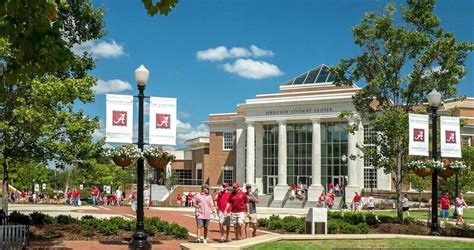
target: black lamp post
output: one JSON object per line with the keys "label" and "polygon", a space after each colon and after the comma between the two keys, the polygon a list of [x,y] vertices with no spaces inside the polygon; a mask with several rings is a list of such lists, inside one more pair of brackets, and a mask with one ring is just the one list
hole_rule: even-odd
{"label": "black lamp post", "polygon": [[[144,159],[140,158],[137,161],[137,208],[136,213],[137,217],[136,230],[131,241],[130,240],[129,247],[131,249],[151,249],[151,244],[147,239],[148,235],[144,229],[144,193],[143,195],[144,187]],[[139,149],[143,152],[144,144],[144,97],[144,90],[146,86],[149,76],[149,71],[142,65],[135,70],[135,77],[139,91],[138,97],[139,103],[138,112],[139,110],[138,119],[138,140],[137,144]]]}
{"label": "black lamp post", "polygon": [[[458,175],[459,169],[456,169],[455,176],[455,192],[454,199],[455,201],[458,196],[459,190],[459,184]],[[454,212],[453,214],[453,218],[457,218],[458,214],[457,211],[457,207],[456,202],[454,202],[455,206]]]}
{"label": "black lamp post", "polygon": [[[438,149],[437,140],[437,113],[438,107],[441,102],[441,94],[434,89],[428,94],[428,101],[431,107],[432,115],[431,113],[432,119],[432,158],[436,161],[438,156],[437,153]],[[439,230],[438,215],[438,194],[437,190],[438,186],[438,170],[434,167],[432,175],[432,190],[431,197],[432,201],[431,224],[431,229],[430,234],[432,235],[439,236],[440,234]]]}
{"label": "black lamp post", "polygon": [[[341,209],[348,209],[348,207],[346,201],[346,187],[347,183],[346,176],[343,176],[343,191],[342,202]],[[341,158],[342,161],[345,162],[347,161],[347,156],[345,155],[344,154]]]}

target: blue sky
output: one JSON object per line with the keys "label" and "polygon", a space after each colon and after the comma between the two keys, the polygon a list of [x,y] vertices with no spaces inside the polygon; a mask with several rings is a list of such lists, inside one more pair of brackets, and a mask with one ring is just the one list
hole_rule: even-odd
{"label": "blue sky", "polygon": [[[102,40],[81,45],[77,51],[92,50],[97,58],[97,68],[90,73],[100,80],[95,103],[83,106],[87,113],[105,121],[105,92],[128,94],[137,94],[133,71],[142,63],[150,70],[150,79],[145,94],[155,96],[178,97],[178,141],[205,134],[207,129],[202,122],[208,119],[209,113],[234,112],[237,104],[261,94],[278,92],[279,84],[321,64],[333,65],[346,58],[357,54],[358,48],[353,42],[351,27],[358,24],[364,13],[370,11],[381,11],[387,2],[366,0],[356,1],[263,0],[257,1],[180,0],[176,8],[167,16],[148,16],[141,1],[113,0],[95,0],[93,4],[105,6],[105,27],[108,33]],[[458,40],[474,41],[474,0],[454,1],[444,0],[437,3],[435,10],[445,30],[454,32]],[[459,85],[459,94],[474,96],[474,55],[472,52],[466,61],[468,74]],[[398,6],[405,1],[396,1]]]}

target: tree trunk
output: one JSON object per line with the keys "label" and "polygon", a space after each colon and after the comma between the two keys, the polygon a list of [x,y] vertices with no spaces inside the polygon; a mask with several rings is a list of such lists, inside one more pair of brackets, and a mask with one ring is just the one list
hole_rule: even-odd
{"label": "tree trunk", "polygon": [[402,170],[401,157],[400,152],[397,156],[397,164],[396,183],[397,203],[397,219],[399,224],[403,223],[403,212],[401,204],[402,198],[402,187],[401,189],[402,183]]}
{"label": "tree trunk", "polygon": [[8,168],[9,166],[8,161],[8,157],[4,156],[3,168],[4,172],[3,174],[4,176],[3,181],[2,200],[2,209],[5,214],[8,215],[8,173]]}

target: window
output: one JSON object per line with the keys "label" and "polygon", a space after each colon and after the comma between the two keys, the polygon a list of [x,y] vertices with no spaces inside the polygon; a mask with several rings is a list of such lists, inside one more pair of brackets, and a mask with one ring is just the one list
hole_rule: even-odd
{"label": "window", "polygon": [[202,178],[202,169],[197,169],[196,179],[201,180]]}
{"label": "window", "polygon": [[177,170],[173,170],[177,178],[178,184],[183,185],[192,185],[192,170],[190,169],[175,169]]}
{"label": "window", "polygon": [[348,122],[322,122],[321,125],[321,183],[326,189],[329,182],[335,182],[347,176],[347,165],[349,160],[348,157],[348,130],[347,132]]}
{"label": "window", "polygon": [[223,170],[223,183],[227,183],[231,184],[234,183],[233,174],[233,167],[227,166],[225,166]]}
{"label": "window", "polygon": [[[372,160],[372,159],[366,156],[364,156],[364,188],[377,188],[377,171],[373,165]],[[364,146],[367,147],[375,147],[376,133],[371,129],[370,125],[364,125]]]}
{"label": "window", "polygon": [[226,150],[232,150],[233,148],[233,133],[231,132],[224,132],[223,135],[223,149]]}
{"label": "window", "polygon": [[[263,125],[263,143],[262,147],[263,151],[263,179],[264,193],[273,193],[273,186],[277,184],[273,181],[275,181],[278,174],[278,125],[274,124],[267,125]],[[268,180],[272,181],[269,184]]]}
{"label": "window", "polygon": [[287,124],[287,183],[290,185],[294,183],[301,183],[311,185],[309,181],[312,175],[311,171],[312,161],[312,123],[297,123],[295,124]]}

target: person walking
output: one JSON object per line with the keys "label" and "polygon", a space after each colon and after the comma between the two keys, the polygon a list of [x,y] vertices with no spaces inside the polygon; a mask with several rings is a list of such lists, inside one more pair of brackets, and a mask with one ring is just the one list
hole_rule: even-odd
{"label": "person walking", "polygon": [[357,193],[359,192],[355,192],[355,195],[352,201],[351,208],[353,213],[354,212],[359,212],[360,208],[361,201],[362,197]]}
{"label": "person walking", "polygon": [[99,190],[95,185],[92,189],[91,194],[92,198],[92,202],[93,206],[94,207],[98,206],[98,202]]}
{"label": "person walking", "polygon": [[325,195],[325,200],[328,208],[330,211],[333,207],[334,203],[334,194],[332,192],[328,192],[326,196]]}
{"label": "person walking", "polygon": [[227,210],[231,207],[231,219],[234,226],[236,240],[240,240],[242,236],[242,231],[244,224],[245,218],[249,209],[249,202],[246,193],[242,191],[238,182],[235,182],[233,185],[234,190],[231,195],[225,210],[225,216],[227,216]]}
{"label": "person walking", "polygon": [[337,183],[334,188],[336,196],[339,197],[340,195],[340,187],[339,183]]}
{"label": "person walking", "polygon": [[76,207],[80,206],[80,193],[78,189],[76,187],[73,192],[74,204],[75,208]]}
{"label": "person walking", "polygon": [[370,193],[368,198],[367,201],[367,206],[368,212],[373,213],[375,208],[375,199],[372,194],[373,193]]}
{"label": "person walking", "polygon": [[318,200],[318,207],[321,208],[325,207],[326,198],[324,194],[324,192],[322,192],[319,197]]}
{"label": "person walking", "polygon": [[194,196],[193,201],[194,199],[193,205],[195,209],[195,213],[197,228],[197,238],[198,242],[207,243],[208,230],[209,222],[211,218],[211,212],[215,214],[215,207],[212,198],[209,194],[209,185],[205,184],[201,186],[201,192]]}
{"label": "person walking", "polygon": [[177,206],[180,207],[182,206],[182,198],[181,194],[178,194],[177,199],[176,197]]}
{"label": "person walking", "polygon": [[[229,240],[230,226],[230,216],[231,208],[225,209],[227,208],[227,204],[232,193],[232,188],[231,186],[230,188],[228,183],[224,183],[222,186],[222,190],[216,194],[215,199],[217,206],[219,222],[220,233],[221,235],[220,242],[228,242]],[[224,238],[224,231],[225,233],[225,241]]]}
{"label": "person walking", "polygon": [[115,194],[117,201],[117,206],[120,206],[122,201],[122,192],[121,187],[118,187],[116,191],[115,190]]}
{"label": "person walking", "polygon": [[251,226],[252,229],[252,237],[256,237],[257,227],[257,215],[256,206],[259,202],[259,200],[252,190],[252,185],[247,183],[246,188],[246,193],[249,204],[249,207],[248,214],[245,220],[245,237],[248,238],[248,231]]}
{"label": "person walking", "polygon": [[145,185],[145,190],[143,191],[144,193],[144,204],[147,209],[149,209],[150,203],[151,203],[150,196],[150,191],[148,187],[146,186]]}
{"label": "person walking", "polygon": [[457,225],[461,224],[461,226],[464,222],[463,217],[463,212],[464,208],[468,208],[468,206],[463,197],[463,195],[460,191],[458,194],[458,196],[455,200],[455,208],[457,213],[456,224]]}
{"label": "person walking", "polygon": [[409,209],[410,205],[409,203],[409,199],[407,198],[407,194],[404,194],[404,198],[402,200],[402,207],[403,213],[406,213],[408,217],[410,216]]}
{"label": "person walking", "polygon": [[[448,224],[449,220],[449,216],[450,202],[448,194],[448,192],[444,192],[444,194],[440,199],[439,203],[441,208],[441,216],[443,219],[445,223],[445,227]],[[437,211],[432,211],[435,212]]]}
{"label": "person walking", "polygon": [[72,193],[70,189],[68,187],[66,195],[66,203],[69,207],[71,205]]}

